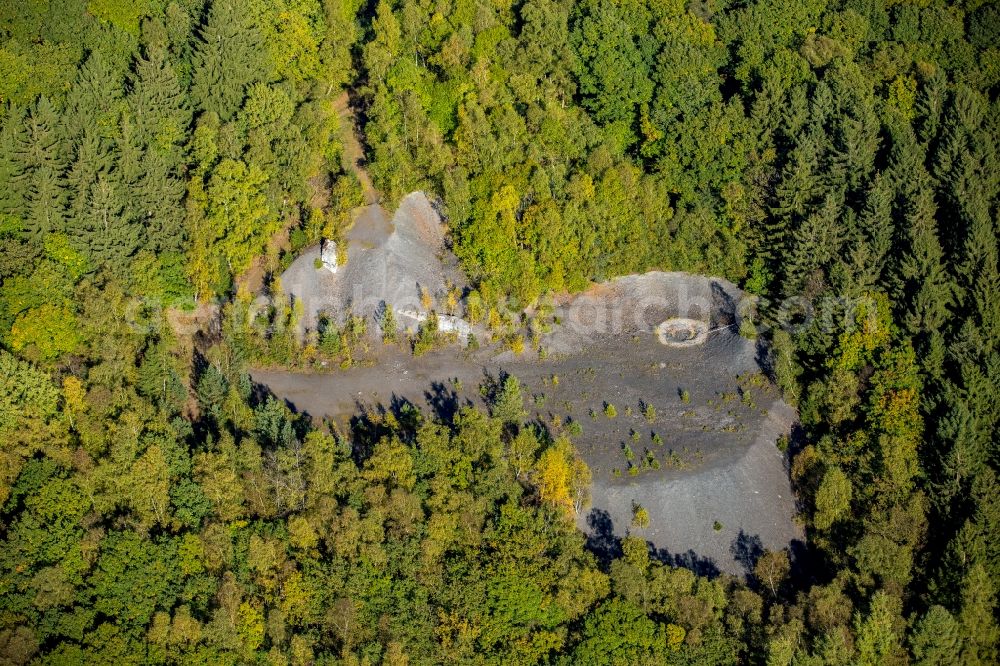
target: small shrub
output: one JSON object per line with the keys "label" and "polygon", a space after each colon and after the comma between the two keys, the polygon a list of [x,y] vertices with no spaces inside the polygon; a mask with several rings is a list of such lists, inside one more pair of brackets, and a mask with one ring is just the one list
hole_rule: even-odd
{"label": "small shrub", "polygon": [[328,325],[322,333],[320,337],[319,346],[320,351],[325,355],[329,357],[333,357],[339,355],[343,349],[343,339],[339,330],[334,325]]}
{"label": "small shrub", "polygon": [[658,460],[653,452],[647,449],[645,453],[644,465],[650,468],[659,469],[660,465]]}
{"label": "small shrub", "polygon": [[680,389],[679,394],[681,401],[686,404],[690,402],[690,395],[688,389]]}
{"label": "small shrub", "polygon": [[623,451],[626,459],[630,461],[635,459],[634,452],[628,444],[624,444],[623,447]]}
{"label": "small shrub", "polygon": [[395,343],[398,339],[398,327],[393,308],[387,304],[382,311],[379,322],[379,325],[382,332],[382,337],[384,344],[390,344]]}
{"label": "small shrub", "polygon": [[578,437],[582,435],[583,431],[582,425],[578,421],[574,420],[570,420],[567,425],[567,430],[570,435],[574,437]]}
{"label": "small shrub", "polygon": [[647,422],[651,424],[656,421],[656,411],[652,404],[648,403],[644,403],[643,408],[643,415]]}
{"label": "small shrub", "polygon": [[638,475],[639,471],[638,467],[632,466],[629,469],[629,475],[634,477]]}
{"label": "small shrub", "polygon": [[612,473],[615,478],[620,478],[621,476],[621,471],[619,468],[615,468]]}
{"label": "small shrub", "polygon": [[413,342],[413,354],[418,357],[434,348],[439,342],[440,338],[438,328],[438,319],[436,313],[432,312],[428,315],[427,319],[420,324],[417,335]]}
{"label": "small shrub", "polygon": [[533,397],[533,402],[536,407],[543,407],[546,401],[546,397],[544,393],[539,394],[535,394]]}
{"label": "small shrub", "polygon": [[638,442],[640,438],[639,434],[636,430],[632,429],[630,433],[630,437],[633,442]]}
{"label": "small shrub", "polygon": [[323,262],[321,258],[317,256],[314,260],[313,265],[314,263],[314,268],[318,270],[323,268]]}
{"label": "small shrub", "polygon": [[617,411],[614,405],[609,402],[604,402],[604,413],[607,418],[611,419],[617,417]]}
{"label": "small shrub", "polygon": [[651,438],[653,443],[659,445],[663,445],[664,442],[662,437],[659,433],[653,432]]}
{"label": "small shrub", "polygon": [[524,340],[522,336],[518,334],[512,334],[505,342],[506,347],[516,355],[521,355],[524,351]]}
{"label": "small shrub", "polygon": [[713,522],[713,528],[715,532],[721,531],[724,527],[722,523],[717,520]]}
{"label": "small shrub", "polygon": [[626,406],[625,413],[626,416],[629,417],[633,416],[633,411],[631,406]]}
{"label": "small shrub", "polygon": [[650,518],[648,511],[638,503],[633,504],[633,511],[632,526],[639,529],[643,529],[649,526]]}
{"label": "small shrub", "polygon": [[597,411],[592,408],[591,408],[588,413],[591,418],[595,420],[599,417],[598,416]]}

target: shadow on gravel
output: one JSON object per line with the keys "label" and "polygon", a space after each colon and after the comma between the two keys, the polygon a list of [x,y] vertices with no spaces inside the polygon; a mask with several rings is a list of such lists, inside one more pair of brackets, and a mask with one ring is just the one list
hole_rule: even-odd
{"label": "shadow on gravel", "polygon": [[[602,569],[607,570],[613,560],[622,556],[621,539],[614,534],[613,522],[608,511],[593,508],[587,516],[586,522],[589,529],[586,546],[597,558]],[[687,568],[698,575],[713,578],[722,573],[713,559],[700,556],[692,550],[681,553],[671,553],[666,549],[657,549],[652,543],[647,541],[647,546],[651,558],[668,566]]]}
{"label": "shadow on gravel", "polygon": [[757,535],[749,535],[741,529],[737,537],[731,545],[730,550],[734,558],[744,569],[746,576],[752,574],[754,567],[759,559],[764,553],[764,549],[761,538]]}
{"label": "shadow on gravel", "polygon": [[610,565],[611,561],[621,555],[621,540],[614,533],[612,519],[607,511],[600,509],[592,509],[588,515],[586,521],[589,531],[587,537],[586,548],[596,556],[601,567],[606,570]]}
{"label": "shadow on gravel", "polygon": [[462,406],[471,404],[470,400],[461,401],[456,391],[445,386],[442,382],[434,381],[431,385],[431,389],[424,392],[424,396],[436,419],[444,423],[451,424],[454,417]]}
{"label": "shadow on gravel", "polygon": [[656,549],[651,542],[647,542],[652,558],[665,564],[676,567],[682,567],[690,570],[699,576],[714,578],[721,574],[720,570],[712,558],[700,556],[692,550],[681,553],[671,553],[666,549]]}
{"label": "shadow on gravel", "polygon": [[[713,280],[711,283],[711,289],[713,301],[713,309],[716,314],[715,321],[710,321],[710,326],[723,326],[732,325],[737,322],[737,305],[731,294],[719,283]],[[700,315],[707,319],[711,317],[711,313],[707,312]]]}

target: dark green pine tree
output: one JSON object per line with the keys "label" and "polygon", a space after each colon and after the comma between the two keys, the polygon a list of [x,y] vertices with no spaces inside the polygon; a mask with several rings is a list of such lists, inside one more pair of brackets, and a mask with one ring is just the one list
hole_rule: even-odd
{"label": "dark green pine tree", "polygon": [[223,122],[230,121],[241,106],[248,86],[256,82],[266,81],[270,78],[264,48],[259,31],[243,5],[232,0],[215,0],[209,9],[207,22],[196,45],[192,87],[192,97],[200,110],[216,112]]}
{"label": "dark green pine tree", "polygon": [[[807,85],[803,84],[793,88],[787,92],[787,102],[779,105],[780,109],[779,117],[781,122],[780,128],[781,132],[789,141],[794,143],[801,135],[810,117],[810,108]],[[765,90],[770,87],[765,85]]]}
{"label": "dark green pine tree", "polygon": [[123,185],[130,189],[138,183],[142,176],[144,169],[143,161],[145,154],[136,126],[130,114],[126,114],[123,118],[116,139],[113,152],[115,156],[116,170]]}
{"label": "dark green pine tree", "polygon": [[916,103],[919,116],[919,139],[926,144],[932,141],[938,134],[947,91],[947,76],[941,69],[935,68],[932,74],[927,78],[922,87]]}
{"label": "dark green pine tree", "polygon": [[25,122],[25,131],[22,142],[16,151],[16,175],[13,182],[15,187],[21,188],[25,198],[22,213],[26,231],[36,237],[49,232],[65,230],[65,213],[68,197],[64,175],[66,165],[65,146],[59,135],[59,125],[56,110],[46,97],[41,97],[33,107]]}
{"label": "dark green pine tree", "polygon": [[855,193],[867,183],[875,169],[877,154],[880,146],[879,127],[878,119],[873,114],[867,115],[862,114],[859,118],[843,115],[839,120],[838,125],[839,129],[836,146],[837,153],[842,156],[847,190]]}
{"label": "dark green pine tree", "polygon": [[112,156],[104,140],[99,137],[96,131],[85,130],[77,144],[76,155],[67,175],[67,180],[70,196],[69,214],[70,218],[69,227],[74,227],[74,220],[84,212],[91,185],[95,182],[100,175],[105,175],[112,169],[113,163]]}
{"label": "dark green pine tree", "polygon": [[178,251],[184,246],[185,240],[183,197],[185,193],[185,184],[164,155],[150,150],[145,156],[143,164],[144,170],[138,182],[130,191],[139,217],[143,222],[145,230],[143,245],[158,252],[171,251]]}
{"label": "dark green pine tree", "polygon": [[18,150],[25,142],[26,138],[23,113],[18,107],[10,106],[3,115],[0,131],[0,213],[17,216],[21,216],[24,211],[24,197],[22,173],[24,166],[18,155]]}
{"label": "dark green pine tree", "polygon": [[925,165],[925,153],[922,146],[918,143],[910,125],[897,121],[889,126],[891,138],[890,165],[888,172],[897,200],[903,200],[914,197],[919,190],[931,190],[933,183]]}
{"label": "dark green pine tree", "polygon": [[839,254],[843,243],[841,214],[843,209],[842,200],[836,194],[827,194],[821,207],[806,217],[800,226],[795,230],[790,252],[786,258],[787,265],[784,289],[787,296],[797,295],[807,291],[814,291],[817,286],[823,283],[825,276],[823,269],[828,268]]}
{"label": "dark green pine tree", "polygon": [[947,319],[950,306],[954,303],[955,284],[948,272],[944,262],[944,255],[938,236],[935,215],[936,210],[931,189],[921,189],[908,201],[905,220],[908,237],[908,247],[900,263],[900,277],[903,287],[899,295],[905,309],[903,321],[911,334],[928,333],[941,330]]}
{"label": "dark green pine tree", "polygon": [[132,90],[128,97],[128,105],[136,126],[138,140],[146,149],[163,154],[170,164],[180,165],[184,158],[183,147],[192,118],[192,114],[175,72],[168,60],[165,46],[149,46],[145,57],[139,59],[136,65]]}
{"label": "dark green pine tree", "polygon": [[[188,89],[191,83],[193,29],[195,22],[192,18],[191,10],[176,2],[170,2],[167,6],[164,16],[164,28],[171,56],[171,61],[174,63],[182,89]],[[196,11],[200,12],[201,3],[199,3]]]}
{"label": "dark green pine tree", "polygon": [[80,249],[89,254],[95,266],[105,267],[117,276],[125,276],[128,266],[128,259],[139,247],[143,232],[141,224],[129,217],[125,201],[125,192],[119,182],[112,176],[100,175],[92,185],[88,194],[86,209],[77,221],[77,227],[71,237]]}
{"label": "dark green pine tree", "polygon": [[120,70],[112,66],[105,55],[99,49],[93,51],[81,67],[72,86],[67,94],[65,110],[63,116],[63,134],[73,145],[87,132],[105,139],[113,137],[117,130],[117,119],[120,112],[120,101],[124,93],[124,77]]}
{"label": "dark green pine tree", "polygon": [[128,98],[129,109],[135,122],[135,132],[127,137],[129,142],[138,144],[142,153],[140,169],[136,174],[130,173],[131,208],[145,226],[144,245],[159,251],[180,249],[183,245],[183,206],[184,186],[181,176],[185,155],[184,144],[192,118],[185,94],[181,88],[175,72],[168,62],[165,46],[153,43],[148,47],[146,56],[137,62],[134,87]]}
{"label": "dark green pine tree", "polygon": [[[903,196],[905,216],[904,220],[905,248],[898,265],[896,300],[900,313],[900,319],[905,328],[915,339],[915,346],[921,366],[927,378],[923,395],[925,411],[930,414],[941,397],[938,389],[944,378],[946,350],[945,331],[955,299],[957,286],[947,268],[944,251],[939,239],[933,191],[928,185]],[[912,173],[913,182],[929,182],[930,178],[921,165]]]}
{"label": "dark green pine tree", "polygon": [[49,167],[42,167],[34,171],[27,194],[27,202],[24,221],[27,231],[34,236],[40,236],[48,233],[65,231],[68,194],[64,178],[55,170]]}
{"label": "dark green pine tree", "polygon": [[784,259],[791,246],[792,234],[813,204],[820,189],[819,176],[819,145],[816,134],[806,133],[791,151],[781,171],[780,180],[775,190],[774,204],[771,208],[771,215],[764,225],[763,241],[759,253],[769,265],[774,275],[784,275]]}
{"label": "dark green pine tree", "polygon": [[888,178],[881,174],[877,174],[868,190],[864,207],[854,236],[851,240],[851,249],[847,260],[852,286],[851,291],[856,294],[876,287],[881,284],[886,265],[886,261],[892,246],[894,231],[892,216],[893,192]]}
{"label": "dark green pine tree", "polygon": [[942,392],[943,402],[947,407],[942,417],[938,420],[935,446],[928,448],[928,466],[935,489],[934,497],[943,515],[960,520],[964,517],[962,508],[955,505],[956,500],[965,501],[972,481],[984,468],[988,461],[990,432],[983,428],[983,422],[968,404],[969,393],[951,382],[945,382]]}
{"label": "dark green pine tree", "polygon": [[[970,187],[959,204],[961,209],[959,216],[963,229],[964,240],[960,259],[956,271],[962,289],[965,313],[975,319],[977,324],[991,335],[1000,332],[1000,320],[996,311],[1000,304],[1000,276],[997,271],[1000,260],[998,256],[997,228],[990,211],[990,205],[980,181],[974,174],[970,174]],[[993,343],[990,348],[998,348]]]}

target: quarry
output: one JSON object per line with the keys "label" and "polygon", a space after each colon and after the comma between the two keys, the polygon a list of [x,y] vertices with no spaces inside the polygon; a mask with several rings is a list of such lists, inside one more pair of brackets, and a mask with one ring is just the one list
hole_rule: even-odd
{"label": "quarry", "polygon": [[[485,406],[479,387],[509,374],[520,380],[530,421],[550,432],[566,432],[592,471],[591,504],[577,514],[577,523],[598,556],[614,555],[620,538],[630,533],[644,537],[655,557],[705,573],[743,573],[755,553],[794,546],[802,540],[784,454],[775,443],[790,432],[797,416],[762,372],[760,359],[767,355],[757,342],[738,335],[746,298],[736,286],[722,279],[679,273],[657,272],[619,277],[579,293],[554,297],[543,316],[529,312],[541,323],[535,330],[537,347],[517,350],[493,340],[485,323],[468,321],[461,296],[468,294],[468,283],[448,247],[444,225],[431,201],[421,192],[405,196],[392,216],[375,203],[359,210],[337,259],[326,243],[303,252],[280,278],[285,295],[302,306],[301,335],[315,329],[322,318],[365,317],[370,342],[365,362],[326,372],[297,372],[275,368],[257,368],[252,377],[296,410],[317,419],[329,419],[348,430],[353,417],[368,410],[397,410],[408,403],[445,419],[465,405]],[[432,317],[447,342],[416,357],[406,344],[382,344],[381,324],[385,308],[392,308],[399,327],[414,333]],[[649,526],[637,531],[631,526],[632,511],[638,504],[649,511]]]}

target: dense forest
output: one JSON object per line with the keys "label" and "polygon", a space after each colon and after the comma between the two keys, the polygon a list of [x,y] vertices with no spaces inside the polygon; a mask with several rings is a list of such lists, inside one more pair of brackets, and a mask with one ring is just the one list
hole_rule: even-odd
{"label": "dense forest", "polygon": [[[999,494],[1000,281],[996,217],[1000,198],[1000,6],[991,0],[396,0],[18,0],[0,8],[0,663],[528,663],[991,664],[999,662],[1000,500]],[[303,247],[341,234],[362,194],[343,157],[343,96],[360,120],[369,170],[387,205],[419,188],[440,199],[455,252],[484,303],[521,306],[610,277],[657,268],[726,276],[757,297],[754,319],[770,350],[767,369],[799,414],[801,431],[789,461],[808,537],[806,553],[761,553],[746,579],[701,576],[650,557],[639,518],[609,559],[595,557],[571,519],[586,496],[586,472],[575,455],[570,435],[527,425],[516,380],[496,388],[487,413],[467,408],[447,420],[417,411],[359,414],[349,432],[296,415],[249,380],[248,366],[314,354],[290,333],[291,308],[271,310],[255,323],[241,316],[255,292],[281,293],[275,276]]]}

